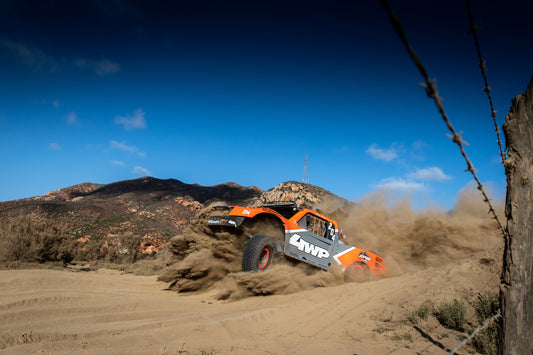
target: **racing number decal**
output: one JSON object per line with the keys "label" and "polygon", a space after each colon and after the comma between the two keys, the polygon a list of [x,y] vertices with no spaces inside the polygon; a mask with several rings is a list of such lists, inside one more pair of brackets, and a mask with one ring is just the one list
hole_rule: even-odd
{"label": "racing number decal", "polygon": [[327,238],[333,241],[334,241],[335,237],[335,230],[334,226],[332,222],[327,222]]}

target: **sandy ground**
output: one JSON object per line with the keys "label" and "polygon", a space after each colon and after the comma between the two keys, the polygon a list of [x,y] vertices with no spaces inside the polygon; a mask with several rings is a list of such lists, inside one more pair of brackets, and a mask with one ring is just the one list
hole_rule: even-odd
{"label": "sandy ground", "polygon": [[[473,302],[477,293],[497,289],[499,278],[499,261],[496,255],[483,254],[457,262],[375,281],[312,289],[291,294],[247,298],[235,301],[219,301],[215,299],[216,290],[190,294],[180,294],[164,290],[169,284],[156,281],[156,277],[141,277],[108,270],[81,272],[46,270],[22,270],[0,271],[0,353],[18,354],[41,353],[107,354],[287,354],[442,354],[463,339],[461,333],[441,328],[432,317],[415,327],[407,320],[408,314],[429,299],[436,303],[457,298]],[[466,349],[458,353],[467,353]]]}

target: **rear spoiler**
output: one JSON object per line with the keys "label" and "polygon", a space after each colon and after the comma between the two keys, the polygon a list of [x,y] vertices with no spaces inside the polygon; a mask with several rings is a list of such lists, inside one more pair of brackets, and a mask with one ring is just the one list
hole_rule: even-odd
{"label": "rear spoiler", "polygon": [[236,216],[210,216],[208,220],[208,226],[217,226],[232,227],[236,228],[240,226],[241,225],[245,218],[246,217]]}

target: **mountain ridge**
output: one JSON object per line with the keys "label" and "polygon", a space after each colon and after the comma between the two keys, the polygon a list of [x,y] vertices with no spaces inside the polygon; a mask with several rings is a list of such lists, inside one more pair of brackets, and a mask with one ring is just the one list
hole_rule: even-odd
{"label": "mountain ridge", "polygon": [[254,186],[245,187],[233,182],[228,182],[210,186],[184,183],[175,179],[160,179],[152,177],[142,177],[135,179],[118,181],[108,184],[100,184],[85,182],[49,192],[41,196],[9,201],[0,202],[0,218],[15,218],[28,215],[33,221],[50,223],[61,228],[79,243],[82,250],[92,250],[98,255],[102,254],[102,250],[114,245],[118,251],[123,240],[134,237],[142,245],[152,247],[143,252],[156,251],[167,244],[172,237],[182,234],[197,214],[206,207],[214,203],[232,205],[259,206],[268,201],[295,201],[303,207],[311,208],[327,199],[337,201],[336,205],[347,206],[349,202],[320,187],[291,181],[283,183],[266,191]]}

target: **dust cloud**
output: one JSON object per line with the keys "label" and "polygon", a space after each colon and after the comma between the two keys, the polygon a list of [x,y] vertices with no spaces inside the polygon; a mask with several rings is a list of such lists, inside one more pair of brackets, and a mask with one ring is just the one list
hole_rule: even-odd
{"label": "dust cloud", "polygon": [[[436,267],[470,258],[497,257],[502,245],[502,240],[496,225],[487,212],[487,208],[476,190],[464,188],[451,211],[433,209],[414,211],[408,199],[399,201],[391,205],[390,200],[382,191],[368,196],[348,210],[343,206],[339,206],[332,200],[326,200],[314,207],[319,211],[336,219],[345,233],[350,245],[372,250],[384,257],[389,277],[432,267]],[[174,262],[159,277],[159,281],[170,282],[169,289],[180,292],[214,290],[217,299],[231,300],[260,295],[288,294],[312,288],[338,285],[343,283],[343,269],[336,266],[326,272],[303,263],[292,261],[277,254],[272,268],[262,273],[241,273],[241,257],[245,244],[253,234],[266,234],[264,225],[257,230],[249,228],[231,233],[223,230],[213,230],[207,226],[208,216],[214,214],[221,215],[221,210],[210,206],[201,212],[183,235],[172,239],[170,248],[174,255]]]}
{"label": "dust cloud", "polygon": [[158,280],[171,283],[169,289],[181,292],[203,290],[211,287],[229,274],[239,272],[241,268],[241,261],[242,251],[248,239],[244,236],[242,232],[234,233],[213,230],[207,226],[207,221],[210,215],[223,213],[213,206],[205,209],[193,220],[183,235],[175,237],[170,242],[170,249],[174,255],[174,264],[164,269]]}
{"label": "dust cloud", "polygon": [[[472,257],[484,252],[491,257],[502,249],[502,238],[496,223],[488,213],[488,206],[482,201],[480,193],[469,185],[461,190],[452,210],[427,209],[416,213],[411,206],[411,201],[407,199],[396,201],[392,206],[386,193],[379,191],[363,199],[344,216],[339,216],[339,222],[345,233],[350,245],[358,246],[365,249],[373,250],[385,258],[388,275],[393,276],[430,267],[435,267]],[[326,201],[326,206],[320,206],[323,209],[335,207]],[[503,211],[502,203],[495,210]]]}

